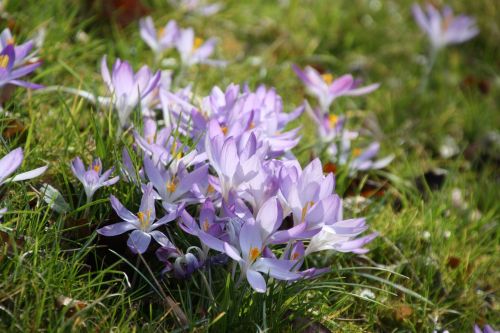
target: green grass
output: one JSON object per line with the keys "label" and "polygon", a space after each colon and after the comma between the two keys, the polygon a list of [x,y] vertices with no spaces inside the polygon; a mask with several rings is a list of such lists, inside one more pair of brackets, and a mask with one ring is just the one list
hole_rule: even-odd
{"label": "green grass", "polygon": [[[498,147],[480,167],[464,156],[467,147],[500,125],[499,100],[500,9],[496,0],[450,1],[456,12],[465,12],[477,18],[482,33],[468,43],[442,51],[438,58],[425,93],[418,93],[428,43],[410,16],[411,1],[352,0],[348,1],[291,1],[283,8],[274,1],[225,1],[225,8],[220,14],[206,18],[185,15],[167,6],[163,0],[147,0],[157,24],[176,18],[183,27],[192,26],[203,37],[219,37],[218,56],[231,62],[226,69],[199,67],[185,72],[184,83],[194,81],[196,94],[206,95],[214,84],[222,88],[232,82],[275,86],[289,111],[304,100],[304,88],[291,70],[291,64],[314,64],[339,75],[350,71],[370,82],[382,82],[381,88],[366,97],[339,100],[334,111],[361,112],[362,118],[375,117],[381,129],[383,152],[397,155],[388,169],[392,178],[385,195],[372,201],[369,206],[347,214],[366,216],[372,229],[381,232],[366,256],[332,255],[314,258],[319,262],[332,265],[332,273],[316,281],[288,285],[272,283],[267,295],[251,293],[248,287],[236,288],[223,270],[195,274],[191,280],[158,279],[159,267],[151,266],[151,275],[142,259],[108,250],[93,230],[112,217],[107,198],[112,192],[130,208],[137,204],[140,195],[126,182],[98,191],[91,205],[85,206],[84,193],[69,169],[69,160],[81,155],[87,163],[94,156],[101,157],[106,168],[119,163],[122,146],[131,142],[131,137],[117,135],[111,113],[65,93],[42,94],[18,89],[5,105],[0,124],[2,132],[14,118],[23,123],[26,131],[1,141],[1,155],[18,146],[26,147],[23,171],[49,162],[50,170],[40,179],[2,186],[2,206],[10,207],[0,227],[2,242],[0,257],[0,331],[19,332],[48,331],[180,331],[185,330],[223,332],[246,331],[292,332],[314,321],[335,332],[431,332],[439,327],[454,332],[470,332],[474,323],[488,322],[500,328],[498,291],[500,261]],[[46,27],[46,39],[40,55],[45,62],[32,79],[45,85],[65,85],[103,93],[105,88],[100,76],[99,61],[105,53],[110,63],[116,56],[128,60],[137,68],[142,64],[154,66],[152,53],[140,38],[135,22],[124,29],[98,16],[82,1],[8,1],[5,6],[15,24],[16,41],[23,41],[41,27]],[[54,185],[71,205],[71,211],[63,216],[50,210],[37,193],[43,181]],[[434,166],[449,170],[442,189],[422,194],[415,189],[414,179]],[[461,153],[450,159],[441,158],[437,151],[447,136],[455,140]],[[303,148],[314,141],[314,127],[303,115]],[[475,86],[461,83],[469,76],[487,81],[491,87],[486,94]],[[188,325],[180,325],[169,301],[173,300],[187,317]],[[468,207],[459,209],[452,201],[452,193],[459,188]],[[62,296],[85,302],[86,306],[60,306],[58,299]],[[359,293],[369,287],[376,297],[372,300],[360,298]],[[306,149],[298,156],[304,164],[311,154]],[[86,42],[79,41],[76,34],[83,31],[89,36]],[[338,183],[339,192],[347,189],[348,179]],[[399,211],[392,208],[396,195],[402,206]]]}

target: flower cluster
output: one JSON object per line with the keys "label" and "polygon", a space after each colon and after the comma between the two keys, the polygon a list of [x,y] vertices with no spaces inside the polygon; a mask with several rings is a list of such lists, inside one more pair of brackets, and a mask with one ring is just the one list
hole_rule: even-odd
{"label": "flower cluster", "polygon": [[210,59],[210,56],[214,53],[216,42],[215,38],[211,38],[205,41],[199,37],[195,37],[194,30],[190,28],[183,29],[178,26],[177,22],[171,20],[163,27],[157,30],[151,17],[145,17],[140,22],[140,34],[142,38],[155,53],[157,59],[161,57],[165,51],[175,48],[178,52],[183,66],[192,66],[198,64],[205,64],[218,66],[226,64],[225,62],[217,60]]}
{"label": "flower cluster", "polygon": [[[373,239],[377,234],[357,237],[367,229],[365,218],[343,219],[342,201],[334,192],[334,174],[324,175],[318,158],[303,169],[291,153],[300,140],[298,128],[287,130],[289,123],[302,114],[304,107],[299,107],[289,113],[284,112],[282,100],[275,90],[260,86],[255,91],[232,84],[224,90],[216,87],[197,105],[191,104],[189,87],[175,93],[163,88],[158,92],[165,127],[160,128],[154,118],[144,118],[143,132],[134,131],[136,152],[143,161],[141,170],[135,172],[128,153],[124,153],[125,178],[138,185],[143,191],[143,199],[137,215],[130,212],[112,195],[111,200],[113,208],[122,221],[99,229],[98,234],[112,236],[130,231],[128,245],[133,253],[145,253],[153,238],[160,247],[157,251],[158,258],[165,263],[165,271],[183,277],[221,258],[232,259],[240,268],[240,280],[246,278],[254,290],[263,293],[266,289],[265,274],[279,280],[292,281],[320,274],[324,269],[300,270],[306,256],[319,251],[330,250],[359,253],[366,252],[364,245]],[[183,231],[198,238],[199,242],[184,253],[163,230],[166,224],[175,220]],[[155,201],[162,205],[164,216],[155,222],[156,216]],[[116,65],[109,77],[119,77],[122,68]]]}
{"label": "flower cluster", "polygon": [[334,79],[331,73],[321,74],[313,68],[308,66],[303,70],[294,65],[294,70],[305,86],[308,93],[317,99],[319,105],[313,109],[308,105],[307,112],[316,125],[317,130],[319,151],[326,152],[327,158],[336,165],[347,167],[348,173],[353,176],[356,172],[384,168],[391,162],[394,156],[391,155],[381,159],[376,159],[380,149],[379,142],[372,142],[366,146],[360,147],[354,145],[356,139],[360,138],[360,132],[351,130],[346,127],[347,118],[346,114],[331,113],[330,108],[335,99],[342,96],[358,96],[370,93],[379,88],[379,83],[361,87],[361,81],[355,79],[350,75],[344,75]]}

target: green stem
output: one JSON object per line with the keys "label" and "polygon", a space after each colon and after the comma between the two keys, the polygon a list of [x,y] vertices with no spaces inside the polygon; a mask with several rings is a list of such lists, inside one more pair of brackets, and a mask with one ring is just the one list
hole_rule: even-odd
{"label": "green stem", "polygon": [[432,71],[436,61],[438,53],[438,49],[432,47],[429,54],[428,61],[421,80],[419,88],[419,93],[423,93],[426,91]]}

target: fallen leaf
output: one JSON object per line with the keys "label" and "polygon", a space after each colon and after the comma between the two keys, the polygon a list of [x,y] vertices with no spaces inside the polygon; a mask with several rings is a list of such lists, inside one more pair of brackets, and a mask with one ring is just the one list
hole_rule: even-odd
{"label": "fallen leaf", "polygon": [[323,168],[323,172],[326,173],[331,173],[335,174],[337,170],[337,166],[334,163],[328,162],[324,164]]}
{"label": "fallen leaf", "polygon": [[139,0],[109,0],[105,1],[91,0],[87,0],[93,10],[98,12],[98,15],[108,22],[111,20],[116,22],[120,27],[124,27],[146,15],[149,13],[149,9]]}
{"label": "fallen leaf", "polygon": [[413,313],[413,308],[408,305],[404,304],[400,304],[402,305],[398,305],[394,310],[394,313],[396,320],[401,321],[408,319]]}
{"label": "fallen leaf", "polygon": [[22,122],[16,119],[13,119],[9,121],[4,129],[2,134],[4,138],[10,139],[24,132],[26,128]]}
{"label": "fallen leaf", "polygon": [[460,264],[461,263],[461,259],[457,257],[453,256],[449,256],[447,262],[447,266],[453,269],[457,268]]}

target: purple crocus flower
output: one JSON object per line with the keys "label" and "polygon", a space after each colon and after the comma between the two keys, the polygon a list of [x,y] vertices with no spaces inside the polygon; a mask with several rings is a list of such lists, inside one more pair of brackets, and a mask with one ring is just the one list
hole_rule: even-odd
{"label": "purple crocus flower", "polygon": [[[47,168],[47,166],[37,168],[33,170],[19,174],[13,177],[7,178],[16,171],[20,166],[22,162],[24,157],[22,148],[16,148],[0,159],[0,185],[10,182],[21,181],[37,177],[45,172]],[[0,210],[0,219],[7,210],[5,207]]]}
{"label": "purple crocus flower", "polygon": [[352,75],[348,74],[335,79],[330,73],[320,75],[313,67],[307,66],[303,71],[297,66],[294,65],[293,68],[298,77],[301,79],[309,93],[318,99],[319,105],[322,111],[326,113],[328,112],[330,106],[335,99],[342,96],[357,96],[367,94],[375,90],[379,87],[378,83],[369,85],[364,87],[358,87],[360,82],[354,79]]}
{"label": "purple crocus flower", "polygon": [[141,19],[139,23],[140,29],[140,34],[143,40],[144,40],[157,56],[159,56],[165,51],[169,49],[174,47],[177,39],[179,35],[179,29],[175,20],[170,20],[165,26],[156,31],[153,20],[149,15],[148,17]]}
{"label": "purple crocus flower", "polygon": [[201,205],[198,222],[188,213],[184,210],[181,214],[181,219],[179,222],[179,226],[186,232],[192,235],[198,235],[201,231],[209,234],[215,237],[219,237],[222,233],[223,229],[222,230],[223,225],[222,221],[216,216],[215,207],[212,201],[207,200]]}
{"label": "purple crocus flower", "polygon": [[107,85],[112,98],[107,102],[113,104],[117,112],[120,123],[122,127],[126,127],[129,123],[131,114],[134,108],[141,104],[141,107],[146,109],[150,106],[142,103],[149,102],[148,95],[152,93],[157,87],[161,77],[160,70],[153,75],[149,68],[146,66],[141,67],[138,72],[134,74],[131,66],[128,62],[117,59],[110,75],[105,56],[101,60],[101,71],[103,79]]}
{"label": "purple crocus flower", "polygon": [[205,41],[201,38],[195,36],[192,28],[188,28],[186,29],[181,29],[176,44],[177,49],[180,55],[182,63],[187,66],[192,66],[198,64],[205,64],[217,66],[223,66],[225,62],[217,60],[208,59],[213,53],[215,49],[216,41],[213,37]]}
{"label": "purple crocus flower", "polygon": [[210,95],[203,99],[201,109],[192,113],[192,122],[197,132],[204,132],[210,120],[217,120],[226,137],[233,136],[237,142],[241,137],[251,132],[256,136],[259,147],[268,145],[267,157],[275,157],[280,155],[296,146],[300,139],[298,134],[300,127],[287,131],[285,129],[289,122],[298,117],[304,111],[302,106],[289,113],[283,112],[282,99],[273,89],[268,89],[264,86],[259,86],[254,93],[246,87],[241,93],[239,85],[230,84],[224,91],[217,87],[213,88]]}
{"label": "purple crocus flower", "polygon": [[377,142],[372,142],[365,148],[352,148],[352,141],[358,137],[360,133],[344,129],[341,134],[339,142],[335,142],[328,147],[327,151],[335,163],[348,166],[349,174],[352,175],[359,171],[375,170],[385,168],[394,159],[394,155],[390,155],[380,159],[376,159],[380,149],[380,144]]}
{"label": "purple crocus flower", "polygon": [[292,214],[294,225],[297,229],[305,225],[306,231],[302,237],[308,236],[309,237],[319,232],[323,225],[328,224],[336,220],[341,209],[341,202],[339,197],[333,193],[335,183],[333,174],[324,175],[321,163],[319,159],[315,159],[302,170],[298,163],[287,168],[281,168],[280,196],[286,215]]}
{"label": "purple crocus flower", "polygon": [[148,248],[152,238],[163,247],[175,248],[172,243],[165,234],[155,229],[173,220],[177,217],[177,212],[172,212],[155,222],[156,216],[155,203],[152,184],[150,183],[146,186],[138,213],[134,214],[124,207],[117,198],[112,195],[110,197],[111,204],[116,213],[124,221],[106,226],[97,230],[98,233],[104,236],[114,236],[122,234],[128,231],[133,230],[128,239],[127,244],[131,251],[135,253],[144,253]]}
{"label": "purple crocus flower", "polygon": [[182,10],[203,16],[210,16],[215,14],[220,11],[223,7],[221,3],[208,3],[203,0],[168,0],[172,5],[178,7]]}
{"label": "purple crocus flower", "polygon": [[296,239],[312,237],[304,255],[323,250],[334,250],[342,252],[364,253],[368,251],[362,247],[376,237],[376,233],[356,239],[355,237],[368,229],[364,218],[343,220],[342,201],[336,194],[332,194],[334,187],[333,174],[324,177],[320,161],[315,159],[301,171],[299,166],[287,168],[282,168],[282,178],[280,191],[282,201],[285,206],[285,216],[290,211],[294,220],[294,227],[286,231],[277,231],[272,238],[274,242],[281,242]]}
{"label": "purple crocus flower", "polygon": [[478,325],[474,325],[474,333],[500,333],[500,331],[496,330],[492,327],[490,325],[486,324],[486,326],[485,324],[482,330]]}
{"label": "purple crocus flower", "polygon": [[266,248],[270,243],[271,236],[276,232],[281,225],[283,218],[281,207],[277,199],[274,196],[263,204],[255,219],[251,218],[244,222],[240,229],[236,240],[230,243],[213,237],[207,233],[199,232],[199,236],[202,242],[207,246],[219,252],[223,252],[239,264],[241,271],[241,277],[246,277],[249,283],[254,290],[262,293],[266,291],[266,285],[265,280],[261,273],[267,274],[274,278],[279,280],[292,281],[301,277],[300,274],[290,271],[297,262],[290,260],[282,260],[271,257],[266,257],[265,253],[269,251]]}
{"label": "purple crocus flower", "polygon": [[476,36],[479,32],[479,30],[474,19],[464,15],[454,16],[452,9],[450,7],[446,6],[441,13],[432,5],[429,3],[426,8],[428,13],[426,15],[418,4],[414,4],[412,8],[414,18],[419,26],[429,37],[432,47],[436,50],[440,49],[448,45],[462,43]]}
{"label": "purple crocus flower", "polygon": [[161,198],[163,207],[169,212],[175,211],[185,204],[197,203],[200,199],[195,192],[196,186],[201,187],[208,187],[208,164],[200,165],[189,173],[184,164],[180,163],[176,169],[166,168],[160,163],[155,163],[148,157],[144,157],[144,169],[148,179],[151,181],[159,197]]}
{"label": "purple crocus flower", "polygon": [[205,140],[205,149],[210,164],[215,170],[218,176],[219,183],[218,190],[222,195],[225,201],[228,201],[230,193],[239,191],[241,185],[247,182],[257,175],[260,167],[263,156],[257,152],[257,144],[255,135],[251,134],[246,141],[242,140],[237,143],[233,137],[225,138],[223,131],[216,120],[212,120],[209,124],[209,126]]}
{"label": "purple crocus flower", "polygon": [[[32,72],[42,64],[39,62],[23,65],[15,66],[16,62],[16,52],[14,46],[11,44],[6,45],[0,53],[0,88],[7,84],[11,84],[28,88],[33,89],[38,89],[44,87],[37,84],[31,83],[24,81],[18,79]],[[18,51],[19,55],[23,56],[23,52],[27,53],[25,49],[22,51]],[[23,63],[23,59],[18,59],[18,63]]]}
{"label": "purple crocus flower", "polygon": [[145,118],[144,121],[144,136],[140,136],[137,132],[134,131],[134,135],[138,146],[150,157],[155,165],[159,162],[165,166],[169,165],[169,169],[176,174],[180,166],[187,167],[200,164],[206,160],[206,155],[203,153],[200,154],[196,149],[191,149],[180,141],[174,134],[170,127],[164,127],[157,131],[157,125],[154,120]]}
{"label": "purple crocus flower", "polygon": [[87,202],[91,201],[94,194],[99,188],[106,186],[110,186],[114,184],[119,181],[119,176],[109,179],[110,176],[114,169],[112,168],[102,173],[102,164],[100,159],[98,158],[94,160],[87,170],[85,170],[85,167],[80,157],[76,157],[71,163],[71,169],[73,173],[83,185],[87,198]]}
{"label": "purple crocus flower", "polygon": [[283,162],[278,160],[271,160],[263,163],[257,175],[243,186],[244,191],[241,195],[250,205],[254,214],[258,213],[265,202],[272,197],[276,196],[279,189],[279,174]]}
{"label": "purple crocus flower", "polygon": [[40,167],[27,172],[22,173],[15,176],[11,178],[7,178],[16,171],[20,166],[22,162],[24,157],[22,148],[19,147],[13,150],[6,155],[0,159],[0,185],[10,182],[22,181],[34,178],[39,176],[45,172],[47,168],[47,166]]}
{"label": "purple crocus flower", "polygon": [[319,140],[323,143],[330,144],[341,135],[344,125],[345,121],[345,117],[343,116],[330,113],[325,113],[319,108],[315,108],[313,109],[307,105],[306,110],[307,113],[317,126],[317,132],[319,136]]}
{"label": "purple crocus flower", "polygon": [[165,267],[162,271],[163,274],[173,272],[174,277],[180,279],[184,279],[188,278],[197,270],[205,264],[205,259],[204,255],[200,249],[196,247],[190,247],[187,253],[183,254],[177,249],[170,247],[161,247],[156,252],[156,256],[161,262],[165,264]]}
{"label": "purple crocus flower", "polygon": [[310,241],[305,252],[305,255],[324,250],[334,250],[340,252],[351,252],[361,254],[368,252],[368,249],[362,247],[377,237],[379,233],[374,233],[358,238],[354,238],[366,230],[367,228],[364,217],[353,219],[342,220],[329,224],[322,227],[320,232],[313,236]]}
{"label": "purple crocus flower", "polygon": [[34,53],[29,53],[32,51],[34,44],[35,44],[33,40],[29,40],[24,43],[19,45],[15,45],[15,41],[13,36],[9,28],[5,28],[0,34],[0,49],[3,49],[9,45],[13,45],[14,49],[15,56],[14,67],[16,68],[20,66],[29,62],[34,57]]}

